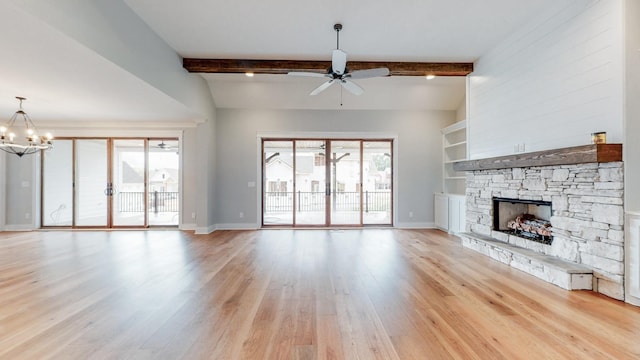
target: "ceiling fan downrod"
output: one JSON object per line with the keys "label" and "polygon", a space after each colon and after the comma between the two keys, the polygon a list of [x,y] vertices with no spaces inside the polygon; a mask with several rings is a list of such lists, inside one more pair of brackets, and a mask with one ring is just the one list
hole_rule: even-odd
{"label": "ceiling fan downrod", "polygon": [[340,32],[342,28],[342,24],[338,23],[337,22],[334,26],[334,30],[336,31],[337,37],[337,49],[340,49],[339,44],[339,32]]}

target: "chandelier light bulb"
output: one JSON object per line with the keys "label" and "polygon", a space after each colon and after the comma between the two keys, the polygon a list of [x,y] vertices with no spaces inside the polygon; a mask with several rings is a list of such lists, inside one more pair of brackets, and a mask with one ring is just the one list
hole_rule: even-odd
{"label": "chandelier light bulb", "polygon": [[[23,97],[16,97],[20,103],[19,108],[4,125],[0,126],[0,150],[17,155],[21,157],[25,155],[38,153],[43,150],[47,150],[53,147],[51,134],[47,134],[47,142],[44,138],[37,135],[37,128],[28,115],[22,108],[22,102],[27,99]],[[25,134],[26,136],[16,137],[16,133]]]}

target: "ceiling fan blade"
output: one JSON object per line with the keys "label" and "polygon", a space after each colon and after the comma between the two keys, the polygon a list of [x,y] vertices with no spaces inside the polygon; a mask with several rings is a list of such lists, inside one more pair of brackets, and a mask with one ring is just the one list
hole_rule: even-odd
{"label": "ceiling fan blade", "polygon": [[333,72],[339,75],[341,75],[345,72],[346,66],[346,62],[347,55],[344,51],[337,49],[333,50],[332,57],[332,68]]}
{"label": "ceiling fan blade", "polygon": [[350,92],[355,95],[360,95],[364,93],[364,89],[355,83],[345,79],[343,79],[342,81],[341,79],[341,84],[344,88]]}
{"label": "ceiling fan blade", "polygon": [[334,81],[334,79],[332,79],[322,84],[311,92],[309,95],[312,96],[316,95],[328,88]]}
{"label": "ceiling fan blade", "polygon": [[325,77],[328,75],[324,73],[306,72],[288,72],[288,75],[292,76],[311,77]]}
{"label": "ceiling fan blade", "polygon": [[373,68],[375,69],[357,70],[349,73],[348,76],[352,79],[361,79],[377,77],[381,77],[388,76],[389,74],[389,69],[387,68]]}

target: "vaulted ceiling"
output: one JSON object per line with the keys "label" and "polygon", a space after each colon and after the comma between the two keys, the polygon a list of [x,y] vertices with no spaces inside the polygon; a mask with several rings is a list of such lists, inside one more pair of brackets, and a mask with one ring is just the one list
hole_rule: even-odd
{"label": "vaulted ceiling", "polygon": [[[554,1],[472,0],[337,0],[315,1],[285,0],[204,1],[200,0],[123,0],[126,5],[180,56],[188,58],[290,60],[330,60],[331,51],[337,46],[333,23],[342,23],[344,27],[340,34],[340,48],[346,51],[350,61],[474,62],[529,19]],[[7,118],[18,105],[12,97],[19,95],[34,99],[40,105],[31,112],[34,118],[106,120],[179,120],[191,117],[188,109],[74,40],[10,6],[2,5],[0,32],[4,50],[0,62],[3,77],[0,83],[0,117]],[[313,78],[291,78],[284,75],[257,75],[251,79],[239,74],[204,74],[217,107],[237,108],[362,109],[455,109],[462,102],[465,85],[463,77],[441,77],[430,81],[417,77],[393,77],[361,80],[357,82],[367,91],[358,98],[335,87],[313,98],[306,95],[324,80]]]}

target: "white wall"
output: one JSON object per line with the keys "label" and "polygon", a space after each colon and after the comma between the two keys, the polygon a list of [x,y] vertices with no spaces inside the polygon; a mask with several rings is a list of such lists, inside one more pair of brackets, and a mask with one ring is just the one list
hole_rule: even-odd
{"label": "white wall", "polygon": [[575,0],[560,2],[519,29],[497,47],[477,61],[470,79],[469,142],[470,158],[475,159],[515,153],[514,145],[525,143],[525,152],[589,144],[591,132],[606,131],[608,143],[619,143],[623,142],[622,85],[622,6],[620,0]]}
{"label": "white wall", "polygon": [[[626,183],[630,185],[636,184],[640,184],[640,140],[640,96],[640,2],[636,0],[627,0],[625,12],[626,34],[625,104],[625,134],[626,140],[624,146],[625,167]],[[627,211],[631,211],[640,212],[640,186],[627,186],[625,189],[625,202]]]}
{"label": "white wall", "polygon": [[640,0],[625,0],[625,7],[625,94],[625,141],[624,146],[625,172],[625,207],[626,215],[625,226],[626,286],[626,301],[640,306],[640,157],[640,107]]}
{"label": "white wall", "polygon": [[[433,192],[442,191],[441,135],[439,129],[455,122],[455,111],[408,112],[400,111],[362,111],[244,110],[218,109],[216,146],[217,160],[216,195],[216,219],[220,228],[239,227],[259,227],[259,189],[261,181],[258,166],[260,158],[256,137],[260,134],[276,135],[280,134],[289,135],[297,133],[313,134],[346,133],[358,133],[365,137],[372,134],[397,135],[397,210],[397,226],[418,227],[433,226]],[[256,182],[258,188],[247,187],[249,182]],[[244,213],[244,219],[239,218],[240,211]],[[413,217],[409,218],[409,212],[413,212]]]}
{"label": "white wall", "polygon": [[461,104],[459,106],[456,111],[456,122],[461,121],[466,119],[466,100],[463,100]]}

